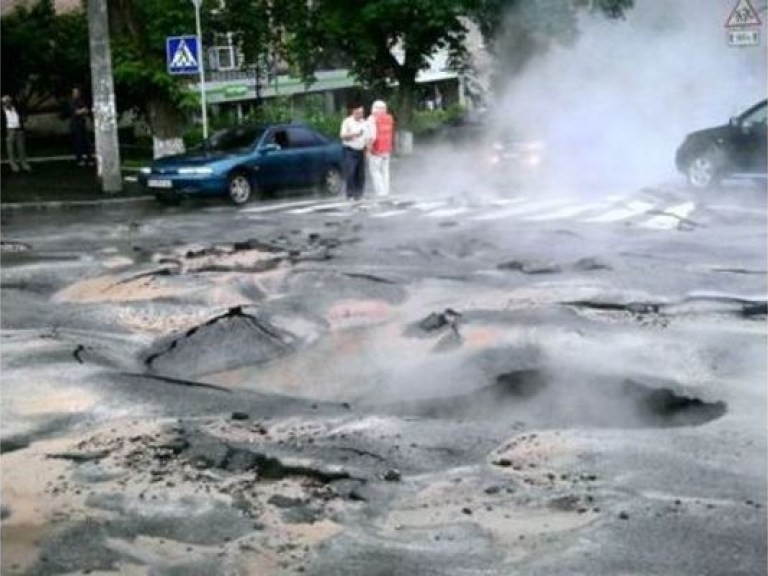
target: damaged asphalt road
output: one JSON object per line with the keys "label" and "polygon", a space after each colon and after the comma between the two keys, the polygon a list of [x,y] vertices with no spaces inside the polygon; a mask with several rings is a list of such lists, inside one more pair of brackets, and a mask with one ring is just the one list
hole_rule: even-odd
{"label": "damaged asphalt road", "polygon": [[[129,207],[4,215],[2,254],[2,574],[411,574],[464,575],[766,574],[766,200],[738,189],[714,199],[696,199],[689,226],[650,229],[615,223],[456,217],[464,200],[452,198],[446,218],[418,208],[420,200],[369,202],[357,208],[333,201],[294,211],[269,206]],[[755,217],[735,219],[727,204],[754,209]],[[497,209],[473,200],[471,210]]]}

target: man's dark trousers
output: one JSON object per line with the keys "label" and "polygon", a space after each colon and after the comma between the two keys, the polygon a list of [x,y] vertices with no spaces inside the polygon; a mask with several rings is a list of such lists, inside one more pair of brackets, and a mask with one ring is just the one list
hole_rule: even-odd
{"label": "man's dark trousers", "polygon": [[363,150],[356,150],[345,146],[344,151],[344,170],[346,186],[346,194],[349,199],[360,199],[363,195],[365,184],[365,159]]}

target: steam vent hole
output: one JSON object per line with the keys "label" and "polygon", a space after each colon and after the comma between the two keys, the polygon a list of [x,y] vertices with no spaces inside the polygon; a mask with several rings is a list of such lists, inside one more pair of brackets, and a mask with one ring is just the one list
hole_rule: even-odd
{"label": "steam vent hole", "polygon": [[536,427],[664,428],[701,425],[723,416],[728,408],[723,401],[708,402],[693,396],[673,384],[666,386],[651,385],[631,379],[622,380],[578,374],[553,376],[542,370],[526,369],[499,374],[492,384],[467,394],[408,402],[396,407],[396,411],[431,418],[476,418],[513,419]]}

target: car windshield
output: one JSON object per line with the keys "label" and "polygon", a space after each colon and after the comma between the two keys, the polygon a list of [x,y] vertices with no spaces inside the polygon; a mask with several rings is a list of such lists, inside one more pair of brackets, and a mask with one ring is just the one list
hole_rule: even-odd
{"label": "car windshield", "polygon": [[264,132],[264,128],[260,126],[240,126],[219,132],[210,137],[205,143],[205,149],[210,151],[223,152],[236,152],[245,150],[251,148],[258,140]]}
{"label": "car windshield", "polygon": [[754,107],[742,115],[742,122],[753,124],[765,124],[768,117],[768,107],[764,101],[761,105]]}

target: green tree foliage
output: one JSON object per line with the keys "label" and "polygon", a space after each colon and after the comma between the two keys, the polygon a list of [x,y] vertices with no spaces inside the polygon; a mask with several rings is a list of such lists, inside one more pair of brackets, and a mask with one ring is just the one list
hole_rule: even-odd
{"label": "green tree foliage", "polygon": [[277,30],[273,25],[274,19],[272,3],[264,0],[227,0],[222,8],[214,12],[209,23],[217,30],[226,31],[232,38],[233,43],[237,48],[243,65],[253,68],[255,73],[260,74],[264,73],[269,66],[268,59],[273,48]]}
{"label": "green tree foliage", "polygon": [[[330,62],[346,65],[365,87],[387,97],[394,93],[392,107],[402,128],[411,124],[417,91],[416,78],[438,51],[447,51],[455,67],[466,62],[468,19],[476,20],[491,49],[505,66],[504,75],[518,71],[533,55],[553,42],[574,43],[578,33],[578,10],[592,10],[617,19],[633,6],[632,0],[356,0],[227,0],[223,5],[217,0],[202,0],[204,45],[212,46],[214,34],[230,32],[245,64],[271,71],[278,60],[290,64],[292,72],[311,84],[316,70]],[[166,72],[165,40],[167,36],[189,34],[195,30],[193,3],[188,0],[109,0],[113,65],[118,106],[123,110],[133,108],[145,113],[157,137],[167,138],[181,135],[184,113],[199,106],[197,93],[185,86],[197,77],[173,77]],[[89,85],[87,21],[82,10],[56,16],[52,0],[41,0],[31,8],[20,7],[2,19],[2,90],[24,98],[32,94],[67,94],[72,84]]]}
{"label": "green tree foliage", "polygon": [[461,63],[466,57],[467,24],[464,17],[475,4],[474,0],[365,0],[351,3],[346,0],[315,0],[309,4],[312,13],[307,20],[307,34],[321,43],[338,46],[348,58],[350,69],[362,83],[373,90],[385,91],[395,82],[397,86],[395,108],[400,126],[408,126],[411,122],[416,94],[416,79],[419,72],[429,67],[429,59],[440,49],[447,50],[454,62]]}
{"label": "green tree foliage", "polygon": [[238,50],[243,64],[254,69],[254,73],[263,76],[276,73],[278,65],[286,62],[295,76],[305,79],[309,83],[314,80],[314,71],[318,68],[323,50],[323,43],[328,37],[321,33],[317,21],[317,13],[308,0],[227,0],[222,8],[213,15],[215,29],[229,32]]}
{"label": "green tree foliage", "polygon": [[41,0],[30,8],[22,4],[1,20],[2,81],[3,93],[12,94],[32,111],[51,105],[53,99],[66,97],[74,85],[89,87],[88,37],[87,20],[83,10],[75,10],[57,14],[52,0]]}
{"label": "green tree foliage", "polygon": [[199,104],[196,93],[185,88],[185,79],[196,80],[196,76],[179,78],[168,74],[165,49],[166,37],[195,34],[195,12],[192,2],[175,0],[113,0],[109,2],[113,69],[118,104],[121,109],[136,109],[145,114],[155,135],[160,138],[178,137],[182,132],[183,112]]}

